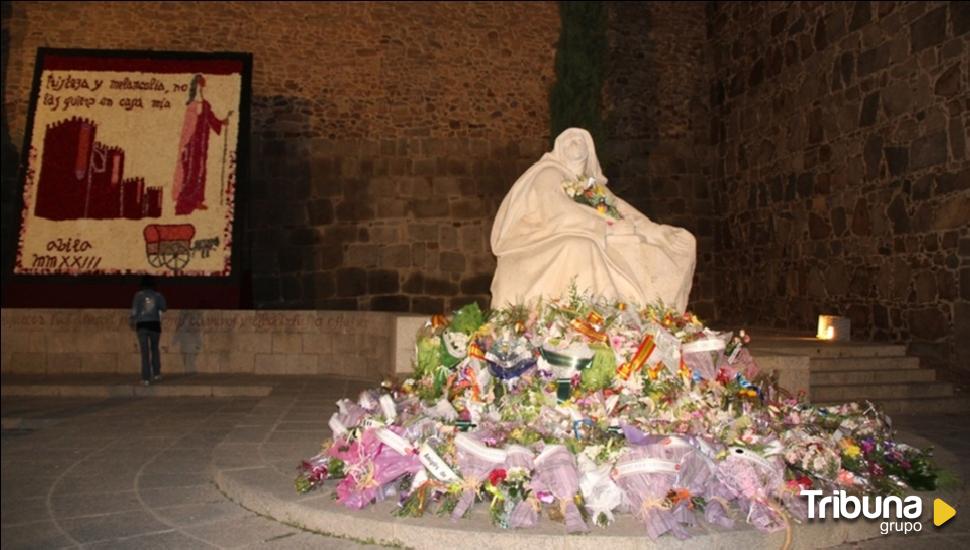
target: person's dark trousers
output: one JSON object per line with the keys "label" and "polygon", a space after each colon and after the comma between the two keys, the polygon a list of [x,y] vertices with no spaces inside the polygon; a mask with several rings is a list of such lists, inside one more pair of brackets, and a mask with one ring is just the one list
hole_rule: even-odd
{"label": "person's dark trousers", "polygon": [[[142,380],[149,381],[155,376],[160,376],[160,366],[159,345],[160,333],[152,330],[139,329],[137,332],[141,356],[141,374]],[[151,356],[149,364],[149,352]]]}

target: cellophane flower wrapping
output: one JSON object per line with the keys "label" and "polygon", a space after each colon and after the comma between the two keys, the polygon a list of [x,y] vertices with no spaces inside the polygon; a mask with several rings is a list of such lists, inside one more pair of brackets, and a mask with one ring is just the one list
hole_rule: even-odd
{"label": "cellophane flower wrapping", "polygon": [[[346,446],[344,450],[336,453],[343,458],[346,477],[337,485],[337,499],[347,507],[360,509],[374,502],[385,498],[389,484],[407,474],[414,474],[424,468],[415,453],[402,453],[382,443],[378,437],[376,427],[364,431],[359,440]],[[395,433],[403,433],[404,429],[394,428]]]}
{"label": "cellophane flower wrapping", "polygon": [[583,519],[576,503],[575,498],[579,490],[579,475],[574,457],[565,447],[558,445],[553,445],[546,448],[535,461],[535,472],[533,476],[533,490],[551,492],[557,501],[565,520],[567,531],[572,533],[589,531],[589,527]]}
{"label": "cellophane flower wrapping", "polygon": [[598,464],[586,454],[579,454],[578,463],[581,476],[579,484],[590,516],[596,525],[603,526],[611,524],[614,520],[614,511],[621,507],[624,501],[623,491],[612,478],[612,463]]}
{"label": "cellophane flower wrapping", "polygon": [[[461,517],[477,498],[488,499],[494,523],[501,527],[519,528],[537,525],[543,504],[549,515],[564,518],[568,532],[586,532],[588,522],[606,527],[617,514],[633,513],[643,523],[648,537],[685,536],[699,520],[727,528],[741,521],[768,532],[806,514],[801,489],[844,489],[858,494],[885,495],[936,487],[938,470],[930,462],[930,453],[896,441],[889,418],[869,402],[817,407],[787,392],[759,370],[747,346],[752,336],[711,332],[694,314],[673,312],[660,304],[639,306],[573,292],[564,297],[487,312],[467,307],[454,316],[436,315],[418,332],[414,375],[338,402],[338,412],[328,421],[333,434],[320,453],[301,464],[296,483],[298,491],[334,486],[339,502],[356,509],[381,500],[400,487],[406,515],[420,515],[433,501],[441,511]],[[382,443],[377,433],[400,437],[393,446]],[[435,455],[420,454],[428,447]]]}
{"label": "cellophane flower wrapping", "polygon": [[476,495],[482,483],[486,481],[493,470],[504,464],[506,458],[506,454],[487,447],[482,443],[468,434],[463,433],[456,436],[457,461],[462,479],[462,493],[458,503],[452,513],[452,518],[457,519],[463,517],[475,500]]}
{"label": "cellophane flower wrapping", "polygon": [[[507,523],[510,528],[531,528],[538,524],[537,500],[528,498],[529,495],[519,493],[513,497],[513,504]],[[534,468],[534,453],[529,449],[520,445],[511,445],[508,449],[508,453],[506,458],[505,467],[510,476],[517,475],[526,480]],[[526,491],[523,486],[520,491]]]}
{"label": "cellophane flower wrapping", "polygon": [[746,521],[762,531],[771,532],[784,527],[784,520],[777,508],[772,506],[783,487],[783,463],[777,459],[769,460],[740,448],[732,448],[725,459],[719,465],[717,475],[722,484],[728,488],[731,495],[737,499],[739,507],[746,516]]}
{"label": "cellophane flower wrapping", "polygon": [[618,461],[617,483],[624,491],[633,513],[645,525],[647,535],[654,540],[668,531],[680,538],[687,538],[688,534],[682,524],[684,517],[680,514],[675,514],[669,496],[683,468],[682,461],[694,448],[679,438],[663,437],[650,437],[645,444],[632,449]]}

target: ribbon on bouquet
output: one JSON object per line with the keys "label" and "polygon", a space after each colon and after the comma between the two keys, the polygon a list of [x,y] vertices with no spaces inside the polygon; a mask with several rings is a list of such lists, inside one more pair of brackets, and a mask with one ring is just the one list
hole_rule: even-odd
{"label": "ribbon on bouquet", "polygon": [[617,372],[621,379],[626,380],[633,374],[640,371],[655,349],[656,345],[652,334],[646,334],[631,360],[619,366]]}
{"label": "ribbon on bouquet", "polygon": [[617,478],[638,474],[653,474],[657,473],[664,474],[677,474],[679,471],[679,463],[663,459],[646,457],[642,458],[622,464],[617,465],[615,468]]}
{"label": "ribbon on bouquet", "polygon": [[570,326],[575,330],[584,336],[596,342],[605,343],[608,338],[605,332],[597,329],[594,325],[602,325],[604,318],[595,312],[590,312],[585,319],[575,318],[570,322]]}
{"label": "ribbon on bouquet", "polygon": [[487,353],[488,369],[490,374],[496,378],[503,380],[509,380],[520,376],[536,365],[536,361],[532,356],[505,361],[491,353]]}
{"label": "ribbon on bouquet", "polygon": [[486,354],[476,342],[472,342],[469,346],[467,356],[480,361],[486,361]]}
{"label": "ribbon on bouquet", "polygon": [[463,516],[473,502],[483,480],[488,479],[488,473],[505,463],[507,456],[507,450],[490,448],[466,433],[457,433],[454,439],[454,443],[457,450],[457,460],[462,478],[459,482],[462,490],[459,500],[452,512],[452,518],[457,519]]}
{"label": "ribbon on bouquet", "polygon": [[542,347],[540,351],[542,358],[552,366],[568,369],[583,370],[590,366],[594,358],[594,353],[588,350],[584,353],[565,353]]}

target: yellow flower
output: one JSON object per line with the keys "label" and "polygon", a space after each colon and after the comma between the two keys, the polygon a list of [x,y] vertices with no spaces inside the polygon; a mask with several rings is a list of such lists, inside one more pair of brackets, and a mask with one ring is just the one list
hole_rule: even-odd
{"label": "yellow flower", "polygon": [[850,458],[857,458],[861,454],[861,450],[859,446],[857,446],[853,440],[847,437],[841,441],[841,445],[843,448],[843,454]]}

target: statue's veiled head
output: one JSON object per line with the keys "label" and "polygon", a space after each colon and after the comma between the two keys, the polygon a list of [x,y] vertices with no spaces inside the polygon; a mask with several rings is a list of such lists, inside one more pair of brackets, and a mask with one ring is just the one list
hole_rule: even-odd
{"label": "statue's veiled head", "polygon": [[593,176],[601,183],[606,184],[606,179],[603,175],[596,155],[594,142],[589,132],[580,128],[570,128],[562,132],[556,139],[551,156],[564,165],[576,176]]}

